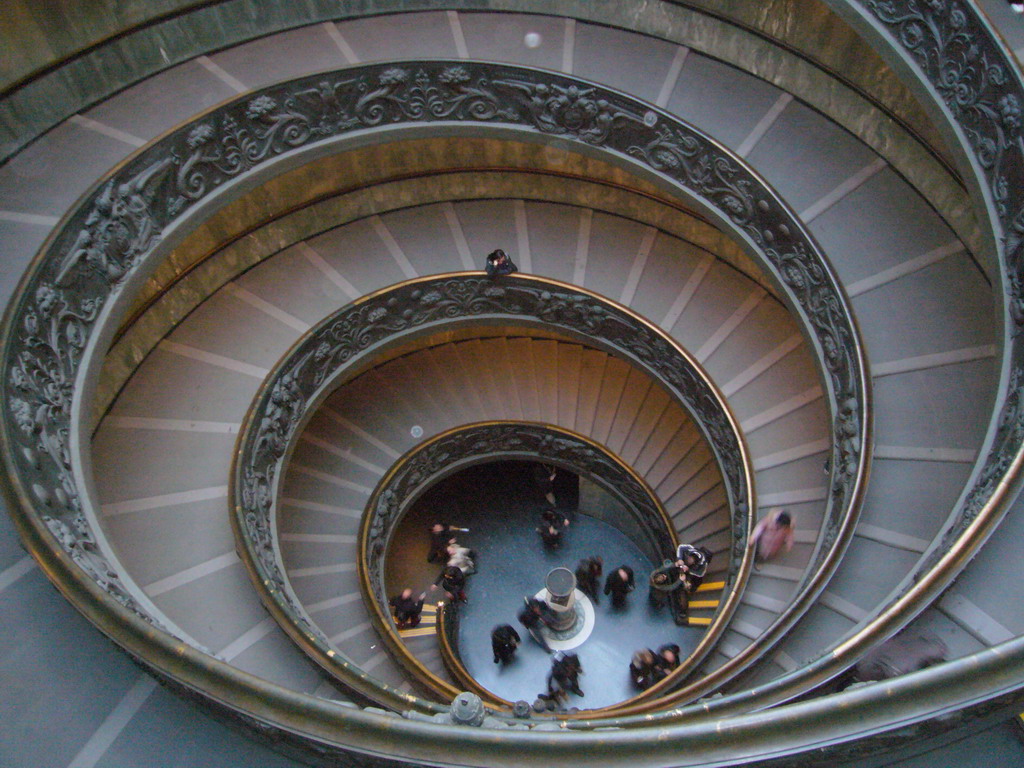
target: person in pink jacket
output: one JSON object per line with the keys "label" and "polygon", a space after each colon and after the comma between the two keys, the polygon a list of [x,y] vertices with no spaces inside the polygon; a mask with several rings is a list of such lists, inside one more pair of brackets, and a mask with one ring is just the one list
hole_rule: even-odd
{"label": "person in pink jacket", "polygon": [[794,539],[794,529],[792,519],[788,512],[781,508],[776,508],[769,511],[767,515],[758,522],[753,531],[752,538],[755,549],[755,562],[764,562],[772,559],[781,553],[791,551]]}

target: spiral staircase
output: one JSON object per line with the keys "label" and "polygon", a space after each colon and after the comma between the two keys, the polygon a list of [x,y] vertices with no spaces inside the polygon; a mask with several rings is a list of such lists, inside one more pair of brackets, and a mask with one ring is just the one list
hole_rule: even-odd
{"label": "spiral staircase", "polygon": [[[14,2],[4,32],[0,233],[3,242],[5,515],[0,517],[2,766],[429,765],[1017,765],[1024,754],[1013,721],[1024,708],[1024,618],[1014,564],[1024,521],[1018,496],[1021,454],[1020,252],[1024,231],[1023,28],[1001,2],[626,3],[504,2],[247,3],[182,1],[101,13],[85,2],[44,9]],[[678,674],[645,696],[574,716],[518,718],[494,700],[482,725],[453,723],[453,680],[432,637],[399,645],[365,575],[382,485],[423,446],[460,428],[496,422],[560,430],[619,459],[655,499],[676,540],[707,545],[723,591],[699,648]],[[897,631],[935,635],[949,648],[946,664],[837,693],[834,680]],[[774,506],[790,508],[798,524],[793,551],[754,570],[747,539],[752,521]],[[494,247],[513,254],[522,275],[488,283],[477,270]],[[262,451],[277,463],[265,499],[243,472]],[[314,383],[302,366],[338,354]]]}

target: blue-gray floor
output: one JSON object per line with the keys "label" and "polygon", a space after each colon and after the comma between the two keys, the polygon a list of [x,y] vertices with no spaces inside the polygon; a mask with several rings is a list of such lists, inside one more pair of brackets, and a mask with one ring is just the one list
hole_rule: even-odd
{"label": "blue-gray floor", "polygon": [[[585,672],[579,681],[585,697],[570,697],[569,706],[596,708],[621,702],[638,692],[630,684],[627,665],[634,650],[671,642],[680,645],[684,657],[697,643],[704,630],[698,627],[676,627],[666,608],[657,613],[647,605],[646,582],[652,564],[635,544],[611,525],[577,512],[559,550],[545,550],[536,531],[543,502],[526,464],[505,462],[472,468],[434,487],[402,522],[393,541],[404,557],[388,559],[388,587],[391,594],[406,586],[427,588],[440,570],[426,563],[428,525],[436,519],[471,529],[458,540],[476,551],[478,572],[468,578],[468,604],[461,606],[460,649],[464,665],[482,685],[505,699],[533,701],[544,688],[551,659],[516,621],[524,596],[541,590],[548,570],[561,565],[574,570],[578,559],[601,554],[607,571],[624,563],[634,569],[638,586],[622,611],[616,611],[604,595],[596,607],[593,633],[573,652],[578,653]],[[490,629],[501,622],[515,626],[524,640],[516,659],[504,669],[494,664],[490,644]],[[440,596],[436,591],[427,601],[434,602]]]}

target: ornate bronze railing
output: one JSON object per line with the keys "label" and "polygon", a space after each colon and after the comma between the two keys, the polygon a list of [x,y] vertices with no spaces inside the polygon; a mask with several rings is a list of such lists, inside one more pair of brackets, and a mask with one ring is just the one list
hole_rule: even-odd
{"label": "ornate bronze railing", "polygon": [[459,648],[459,636],[461,620],[458,604],[438,602],[436,631],[440,656],[445,667],[452,679],[460,686],[460,690],[473,692],[485,700],[492,700],[504,709],[511,710],[512,703],[498,697],[481,686],[463,665]]}
{"label": "ornate bronze railing", "polygon": [[[732,511],[732,538],[725,599],[697,651],[675,675],[678,680],[708,652],[735,608],[750,568],[750,551],[746,545],[751,513],[750,462],[732,416],[721,395],[691,357],[657,329],[629,311],[581,289],[548,280],[517,275],[495,282],[477,273],[462,273],[412,280],[372,294],[326,318],[299,340],[263,383],[242,426],[232,477],[233,521],[240,551],[257,591],[279,623],[309,656],[331,673],[360,687],[361,694],[373,698],[364,676],[357,675],[306,614],[290,586],[278,545],[276,499],[287,461],[301,427],[339,382],[391,347],[416,337],[465,325],[532,325],[585,340],[589,345],[617,354],[657,379],[690,414],[715,456]],[[651,536],[653,552],[670,552],[676,540],[661,508],[633,472],[591,445],[560,430],[534,431],[526,425],[500,426],[443,435],[443,450],[418,452],[394,466],[372,496],[360,535],[367,563],[361,573],[378,630],[398,659],[441,696],[449,699],[454,691],[420,665],[397,638],[381,606],[386,602],[381,573],[387,539],[405,504],[425,489],[424,484],[456,466],[460,452],[448,443],[467,442],[470,448],[491,430],[489,455],[538,456],[587,475],[625,502]],[[389,485],[395,477],[414,484],[397,490]],[[656,533],[655,517],[667,533]],[[470,451],[469,460],[478,460],[479,452]]]}
{"label": "ornate bronze railing", "polygon": [[[95,522],[91,504],[82,505],[68,442],[78,429],[71,418],[73,383],[98,326],[107,334],[124,302],[122,287],[141,279],[171,241],[178,222],[235,179],[254,176],[274,159],[299,159],[299,150],[369,128],[443,122],[448,131],[461,124],[481,130],[491,125],[557,136],[606,153],[689,196],[743,238],[763,259],[805,328],[824,365],[826,390],[834,418],[833,475],[823,542],[807,593],[820,589],[849,533],[867,461],[863,447],[868,423],[862,361],[845,299],[812,239],[797,219],[759,178],[715,142],[677,120],[622,95],[561,76],[502,65],[422,62],[408,65],[365,67],[280,85],[222,107],[141,152],[86,198],[51,239],[11,308],[6,340],[4,407],[9,470],[42,506],[51,503],[54,520],[81,534],[82,546],[89,546]],[[95,548],[114,584],[122,572],[99,541]],[[138,590],[122,589],[130,603],[142,597]],[[17,449],[26,443],[45,446],[45,451]],[[79,523],[73,520],[79,507],[85,512]]]}
{"label": "ornate bronze railing", "polygon": [[[537,460],[569,470],[590,480],[623,505],[641,533],[642,540],[636,542],[656,563],[673,553],[678,542],[671,522],[652,490],[626,463],[584,436],[555,426],[525,422],[486,422],[458,427],[431,438],[399,459],[377,485],[367,505],[360,530],[358,562],[361,586],[375,627],[401,665],[447,699],[459,693],[430,673],[425,674],[422,666],[396,634],[387,608],[388,594],[384,579],[387,555],[394,532],[403,517],[424,493],[443,479],[478,463],[508,460]],[[471,689],[492,706],[510,706],[508,702],[474,683]],[[452,635],[447,645],[457,660],[457,643]],[[742,527],[745,514],[735,514],[731,525]],[[720,635],[725,622],[719,621],[708,631]],[[728,574],[729,589],[736,589],[734,573]],[[687,672],[697,662],[687,660]],[[466,677],[456,677],[457,682],[466,682]],[[684,673],[676,670],[675,680]]]}
{"label": "ornate bronze railing", "polygon": [[[70,411],[67,401],[95,318],[94,309],[106,299],[108,290],[94,304],[88,295],[65,294],[44,281],[31,281],[11,315],[18,329],[34,315],[48,330],[22,349],[54,350],[52,371],[45,363],[36,370],[38,386],[53,394],[26,400],[20,384],[7,385],[17,365],[5,350],[4,453],[23,455],[10,497],[31,511],[31,519],[19,518],[18,524],[34,552],[46,563],[47,569],[77,601],[98,607],[91,615],[128,646],[149,652],[162,677],[180,674],[190,691],[201,681],[217,685],[219,694],[287,724],[279,734],[286,739],[300,734],[324,744],[336,735],[337,707],[295,696],[270,685],[264,693],[277,704],[302,712],[302,722],[284,712],[263,709],[251,699],[252,681],[217,663],[202,673],[182,667],[185,662],[199,670],[204,657],[185,647],[173,656],[167,636],[140,622],[115,607],[112,594],[135,610],[134,596],[124,594],[97,538],[90,534],[86,499],[79,499],[81,478],[44,465],[69,463],[66,436],[70,417],[52,420],[47,412]],[[994,216],[996,237],[1006,237],[1001,255],[1011,293],[1012,329],[1019,327],[1021,209],[1020,192],[1019,107],[1022,95],[1019,80],[1003,51],[970,6],[950,3],[851,3],[833,3],[838,9],[864,7],[873,13],[890,15],[889,28],[907,30],[882,44],[936,62],[937,66],[916,76],[935,83],[938,104],[948,94],[952,121],[961,121],[958,109],[992,114],[981,121],[986,129],[964,142],[977,150],[978,175],[989,189],[984,199],[1004,210]],[[844,699],[850,706],[820,712],[812,708],[779,710],[778,723],[792,717],[789,733],[765,733],[767,721],[739,720],[729,732],[736,749],[745,744],[761,753],[807,748],[820,733],[820,743],[884,728],[904,711],[907,723],[927,712],[962,706],[971,697],[991,697],[1008,683],[1020,686],[1021,643],[1007,643],[996,655],[986,652],[971,658],[977,666],[956,668],[959,675],[937,678],[944,670],[887,686],[884,694],[868,689]],[[1014,352],[1005,366],[998,429],[969,497],[959,506],[949,528],[949,540],[981,542],[990,530],[1019,476],[1021,430],[1019,341],[1013,341]],[[363,712],[344,713],[353,724],[352,739],[369,752],[398,730],[407,741],[396,750],[438,756],[430,747],[437,735],[425,726],[393,729],[394,723]],[[600,756],[629,760],[633,765],[682,763],[686,758],[650,739],[646,753],[612,737],[602,740]],[[552,765],[558,761],[553,733],[550,742],[520,746],[517,734],[505,748],[527,760],[543,746]],[[964,40],[957,30],[965,30],[972,41],[959,64],[944,51],[946,40]],[[485,738],[464,737],[465,760],[486,760]],[[118,283],[118,264],[104,264],[100,255],[90,261]],[[70,336],[70,344],[53,343],[54,333]],[[583,747],[571,756],[576,763],[588,757]],[[971,79],[986,78],[985,88],[972,88]],[[875,718],[872,726],[858,724],[856,716]],[[112,219],[101,210],[97,217],[109,228]],[[970,547],[958,550],[958,562],[969,556]],[[42,514],[62,524],[46,527]],[[888,696],[902,696],[899,711]],[[64,316],[55,324],[50,312]],[[134,241],[138,235],[126,220]],[[707,737],[724,741],[718,733]]]}
{"label": "ornate bronze railing", "polygon": [[[935,138],[921,135],[921,130],[894,89],[894,78],[878,79],[886,73],[857,71],[853,80],[840,64],[847,64],[849,52],[863,45],[854,32],[841,25],[831,24],[826,42],[819,33],[801,36],[796,24],[781,28],[742,9],[688,0],[672,8],[666,3],[644,5],[642,11],[626,3],[605,5],[554,2],[544,12],[578,19],[582,22],[629,29],[656,39],[666,39],[742,68],[749,59],[744,52],[764,44],[775,61],[766,77],[783,91],[797,92],[813,106],[871,143],[920,188],[933,186],[941,171],[931,167],[916,168],[922,150],[935,156]],[[67,48],[69,36],[82,31],[61,29],[57,48],[68,51],[67,58],[52,60],[52,50],[33,37],[15,50],[31,61],[49,61],[40,69],[24,72],[6,85],[0,100],[10,105],[2,116],[10,128],[0,139],[0,161],[57,123],[112,94],[162,70],[211,52],[211,41],[204,35],[181,36],[181,29],[217,28],[217,48],[241,43],[287,29],[370,14],[414,12],[439,6],[407,0],[379,0],[370,7],[329,5],[298,8],[277,3],[274,14],[248,15],[245,0],[202,1],[181,4],[176,11],[129,19],[110,37],[98,41],[86,34],[77,53]],[[831,21],[820,3],[798,7],[804,19],[815,13],[809,27],[816,30]],[[948,200],[949,192],[931,190],[930,200],[948,218],[956,215],[956,201]],[[148,56],[154,39],[175,39],[178,44],[164,56]],[[116,54],[123,66],[96,78],[97,64]],[[809,86],[818,76],[842,83],[845,99],[831,89]],[[465,0],[449,0],[444,7],[460,11],[479,11],[479,4]],[[529,6],[497,3],[488,7],[498,11],[530,12]],[[891,120],[893,127],[879,140],[879,124]],[[847,100],[860,100],[859,109],[851,109]],[[843,61],[832,52],[842,51],[848,57]],[[786,13],[787,6],[779,6],[774,13]],[[942,185],[955,185],[955,177]]]}
{"label": "ornate bronze railing", "polygon": [[[863,626],[828,653],[765,685],[664,715],[688,720],[714,719],[783,701],[835,676],[870,648],[903,628],[942,594],[993,532],[1021,490],[1024,459],[1024,184],[1024,87],[1019,69],[983,17],[964,3],[903,0],[858,0],[830,3],[869,36],[881,42],[877,49],[912,81],[916,79],[922,95],[947,126],[979,202],[989,221],[998,275],[1005,291],[1000,328],[1004,341],[998,403],[979,459],[941,534],[937,535],[915,568]],[[612,721],[621,726],[646,724],[638,718]]]}
{"label": "ornate bronze railing", "polygon": [[[54,580],[88,578],[104,596],[89,590],[121,622],[129,620],[121,608],[158,626],[162,615],[129,580],[103,540],[85,472],[83,418],[101,353],[134,287],[173,243],[190,215],[199,215],[220,194],[229,196],[236,181],[256,182],[262,175],[332,148],[331,143],[368,129],[431,126],[444,130],[552,135],[625,164],[693,200],[741,238],[760,257],[803,326],[824,367],[827,398],[833,417],[832,485],[823,540],[812,574],[787,622],[822,588],[849,536],[866,473],[869,426],[863,362],[846,302],[820,251],[794,214],[737,158],[692,127],[624,95],[565,76],[510,66],[433,61],[363,67],[286,83],[221,106],[134,155],[87,195],[47,242],[9,307],[3,338],[3,454],[12,502],[20,510],[19,527],[49,564]],[[124,642],[135,653],[146,652],[126,637]]]}

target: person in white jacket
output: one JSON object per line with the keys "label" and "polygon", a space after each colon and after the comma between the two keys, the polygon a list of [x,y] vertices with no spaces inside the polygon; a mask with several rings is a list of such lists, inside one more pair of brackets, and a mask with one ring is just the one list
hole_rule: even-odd
{"label": "person in white jacket", "polygon": [[475,573],[474,552],[470,549],[462,546],[453,540],[447,547],[448,560],[446,565],[458,567],[464,574],[469,575]]}

